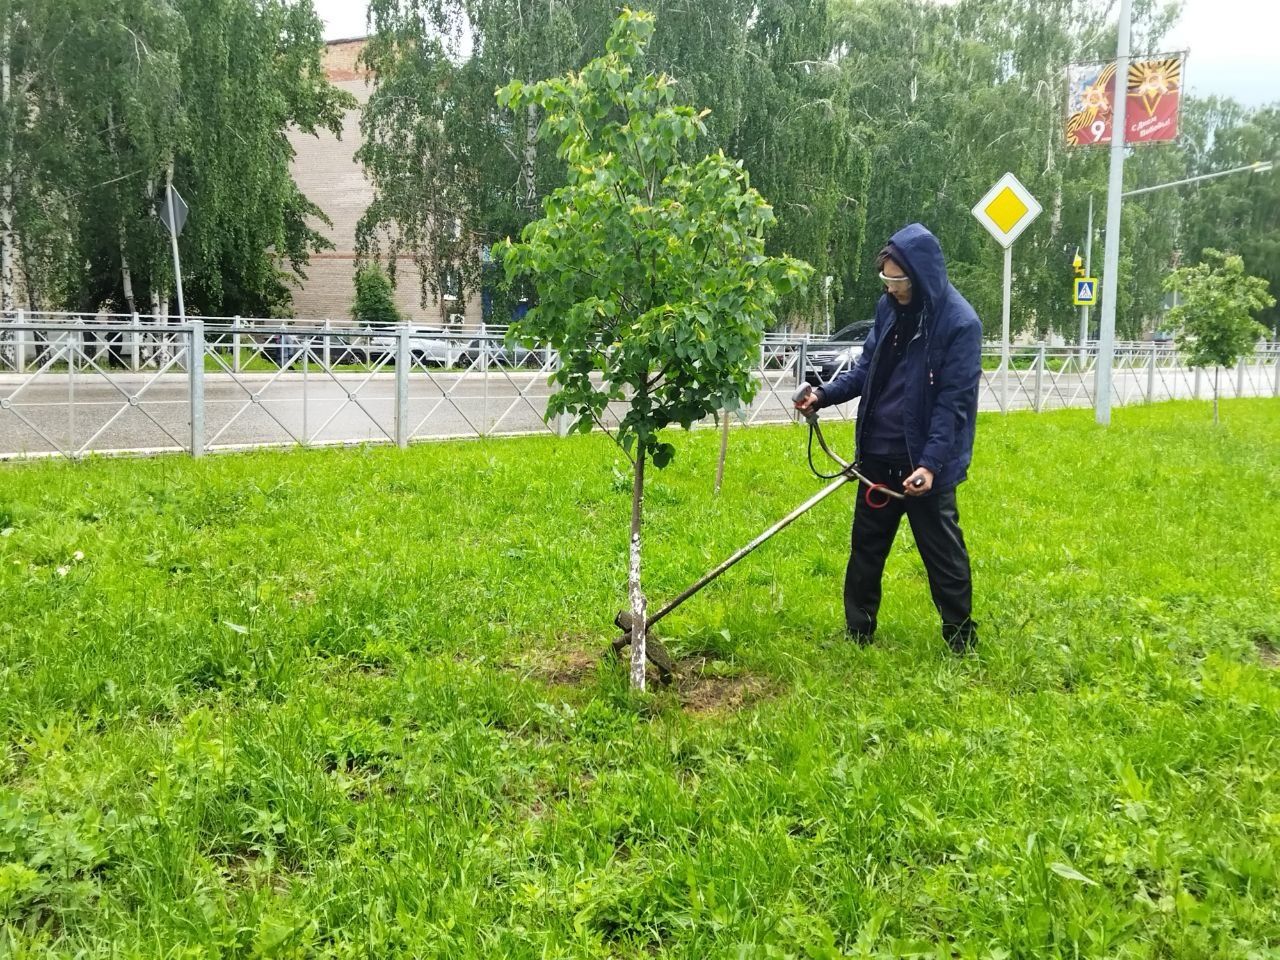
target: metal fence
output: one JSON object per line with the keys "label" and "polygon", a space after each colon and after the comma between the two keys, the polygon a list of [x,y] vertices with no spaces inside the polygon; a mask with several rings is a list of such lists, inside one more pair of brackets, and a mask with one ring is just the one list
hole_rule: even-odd
{"label": "metal fence", "polygon": [[[567,421],[545,421],[550,377],[560,361],[553,351],[512,347],[499,331],[432,331],[408,327],[374,330],[349,323],[312,324],[235,318],[197,318],[180,325],[144,317],[37,315],[0,319],[0,459],[60,456],[76,459],[92,454],[184,451],[196,456],[213,451],[285,445],[314,446],[362,443],[408,444],[417,440],[565,431]],[[989,410],[1041,410],[1093,405],[1095,353],[1094,349],[1035,347],[1016,350],[1008,369],[1000,367],[998,350],[985,353],[979,407]],[[790,397],[798,382],[838,372],[857,354],[801,337],[770,336],[761,344],[755,400],[736,417],[743,424],[783,422],[794,417]],[[1148,344],[1118,345],[1112,373],[1115,404],[1210,396],[1215,372],[1188,369],[1171,348]],[[1222,397],[1280,396],[1280,348],[1267,346],[1218,377]],[[613,428],[625,414],[625,404],[614,404],[602,420]],[[835,416],[853,417],[853,403],[834,409]]]}

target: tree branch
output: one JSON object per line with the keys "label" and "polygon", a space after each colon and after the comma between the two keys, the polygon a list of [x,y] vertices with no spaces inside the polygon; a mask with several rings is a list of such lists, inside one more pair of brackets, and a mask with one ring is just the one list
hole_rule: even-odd
{"label": "tree branch", "polygon": [[590,411],[592,419],[602,432],[603,432],[612,439],[634,468],[636,463],[635,459],[622,443],[619,436],[616,435],[605,426],[599,417],[594,411]]}
{"label": "tree branch", "polygon": [[646,381],[646,391],[651,391],[661,382],[668,372],[672,363],[668,360],[653,378]]}

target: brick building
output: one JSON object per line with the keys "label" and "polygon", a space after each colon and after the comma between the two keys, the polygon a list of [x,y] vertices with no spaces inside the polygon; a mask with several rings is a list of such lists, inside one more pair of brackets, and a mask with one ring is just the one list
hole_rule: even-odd
{"label": "brick building", "polygon": [[[308,277],[293,291],[294,315],[300,319],[349,319],[354,298],[355,236],[357,223],[373,199],[373,189],[355,155],[361,144],[360,110],[371,94],[371,84],[357,61],[365,42],[363,38],[329,41],[325,55],[325,71],[331,83],[355,96],[360,105],[345,114],[341,140],[322,129],[315,138],[292,130],[288,137],[295,151],[292,173],[301,191],[331,219],[333,226],[316,225],[333,243],[335,249],[314,254],[305,272]],[[457,307],[431,302],[424,308],[420,301],[419,273],[411,257],[402,257],[397,265],[396,303],[411,323],[441,328]],[[480,306],[476,297],[465,312],[467,327],[480,323]]]}

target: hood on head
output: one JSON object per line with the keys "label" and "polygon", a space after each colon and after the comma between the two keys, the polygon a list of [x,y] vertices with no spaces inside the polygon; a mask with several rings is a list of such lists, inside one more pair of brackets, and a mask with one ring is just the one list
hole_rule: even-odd
{"label": "hood on head", "polygon": [[949,280],[941,248],[937,239],[929,230],[919,223],[913,223],[898,231],[891,237],[890,244],[894,251],[894,259],[902,258],[900,265],[912,278],[914,283],[921,291],[931,311],[936,312],[945,301],[949,287]]}

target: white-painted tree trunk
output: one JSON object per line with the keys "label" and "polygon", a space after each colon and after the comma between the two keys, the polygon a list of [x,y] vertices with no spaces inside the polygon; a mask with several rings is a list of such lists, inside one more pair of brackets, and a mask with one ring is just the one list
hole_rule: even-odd
{"label": "white-painted tree trunk", "polygon": [[633,689],[645,690],[647,624],[646,613],[646,603],[641,584],[641,533],[643,506],[643,494],[646,454],[642,445],[638,452],[634,475],[630,541],[629,592],[632,616],[630,681]]}

